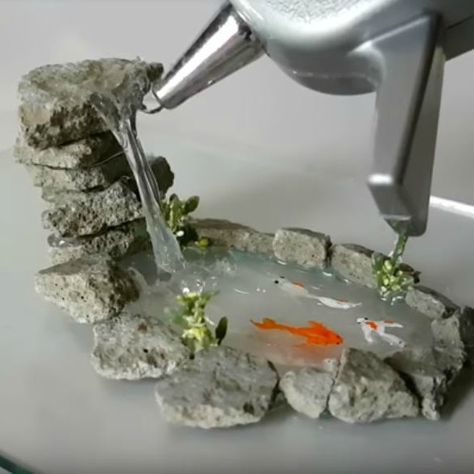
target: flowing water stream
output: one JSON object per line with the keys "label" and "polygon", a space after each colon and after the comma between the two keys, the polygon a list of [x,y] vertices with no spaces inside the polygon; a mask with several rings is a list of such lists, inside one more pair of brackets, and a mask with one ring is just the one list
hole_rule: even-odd
{"label": "flowing water stream", "polygon": [[183,270],[185,265],[183,256],[179,245],[175,237],[168,227],[162,215],[160,205],[162,197],[155,177],[151,169],[137,133],[136,120],[137,111],[142,107],[143,96],[152,85],[146,73],[146,65],[140,61],[136,61],[125,73],[118,71],[107,78],[109,85],[106,89],[102,84],[102,90],[112,90],[109,94],[95,93],[92,97],[93,103],[122,147],[135,178],[140,196],[147,228],[151,241],[157,269],[171,274]]}

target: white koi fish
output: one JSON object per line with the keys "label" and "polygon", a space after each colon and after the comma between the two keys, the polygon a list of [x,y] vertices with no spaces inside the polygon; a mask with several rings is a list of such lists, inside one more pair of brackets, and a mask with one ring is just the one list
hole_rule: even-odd
{"label": "white koi fish", "polygon": [[[285,277],[281,276],[273,281],[283,290],[291,295],[313,299],[325,306],[335,309],[343,309],[345,310],[354,308],[359,306],[362,304],[360,303],[351,302],[346,300],[336,299],[324,296],[319,296],[314,294],[307,290],[304,284],[300,282],[287,280]],[[316,287],[311,287],[314,289],[320,289]]]}
{"label": "white koi fish", "polygon": [[365,338],[370,344],[375,342],[373,335],[376,334],[382,339],[390,345],[395,346],[402,348],[406,346],[406,343],[400,338],[392,334],[388,334],[385,332],[386,328],[403,328],[403,325],[400,324],[393,321],[381,320],[377,321],[371,320],[365,317],[361,317],[355,321],[360,325]]}
{"label": "white koi fish", "polygon": [[363,303],[357,302],[351,302],[347,300],[336,299],[328,297],[323,297],[314,295],[314,299],[316,299],[322,304],[328,307],[336,309],[341,309],[346,310],[354,308],[359,306]]}

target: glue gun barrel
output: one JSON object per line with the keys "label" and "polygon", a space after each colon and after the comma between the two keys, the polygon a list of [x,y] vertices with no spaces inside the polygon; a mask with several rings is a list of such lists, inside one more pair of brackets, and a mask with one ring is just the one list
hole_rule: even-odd
{"label": "glue gun barrel", "polygon": [[261,45],[248,26],[230,4],[225,4],[217,15],[181,58],[166,75],[163,80],[154,90],[154,94],[162,108],[173,109],[194,95],[258,58],[263,52]]}

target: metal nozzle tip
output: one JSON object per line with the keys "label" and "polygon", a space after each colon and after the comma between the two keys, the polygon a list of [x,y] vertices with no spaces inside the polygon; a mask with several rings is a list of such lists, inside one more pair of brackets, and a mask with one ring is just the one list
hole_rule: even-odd
{"label": "metal nozzle tip", "polygon": [[149,109],[145,107],[143,111],[144,112],[148,114],[154,114],[160,112],[163,108],[163,107],[160,103],[157,107],[150,109]]}
{"label": "metal nozzle tip", "polygon": [[150,92],[146,96],[142,104],[141,111],[147,114],[154,114],[160,112],[164,108],[159,99],[153,87]]}

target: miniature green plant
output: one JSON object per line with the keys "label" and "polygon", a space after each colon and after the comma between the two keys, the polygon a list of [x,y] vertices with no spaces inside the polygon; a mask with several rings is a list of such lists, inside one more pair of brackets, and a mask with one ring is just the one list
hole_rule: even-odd
{"label": "miniature green plant", "polygon": [[220,319],[213,332],[211,328],[215,324],[206,316],[205,309],[210,300],[216,294],[208,292],[186,292],[176,298],[179,304],[179,310],[175,322],[183,328],[182,336],[182,341],[194,353],[207,348],[219,346],[225,337],[227,332],[228,320],[224,317]]}
{"label": "miniature green plant", "polygon": [[415,284],[418,276],[411,268],[402,263],[402,256],[405,250],[408,237],[404,232],[398,235],[394,249],[388,257],[379,253],[374,253],[372,265],[374,273],[376,277],[377,287],[380,297],[385,301],[392,303],[404,297],[409,288]]}
{"label": "miniature green plant", "polygon": [[169,228],[177,238],[180,245],[184,247],[190,244],[190,243],[198,241],[199,238],[196,231],[190,222],[189,215],[196,210],[199,204],[199,196],[193,196],[185,200],[181,200],[176,194],[172,194],[168,197],[163,199],[161,203],[161,208],[165,219]]}

